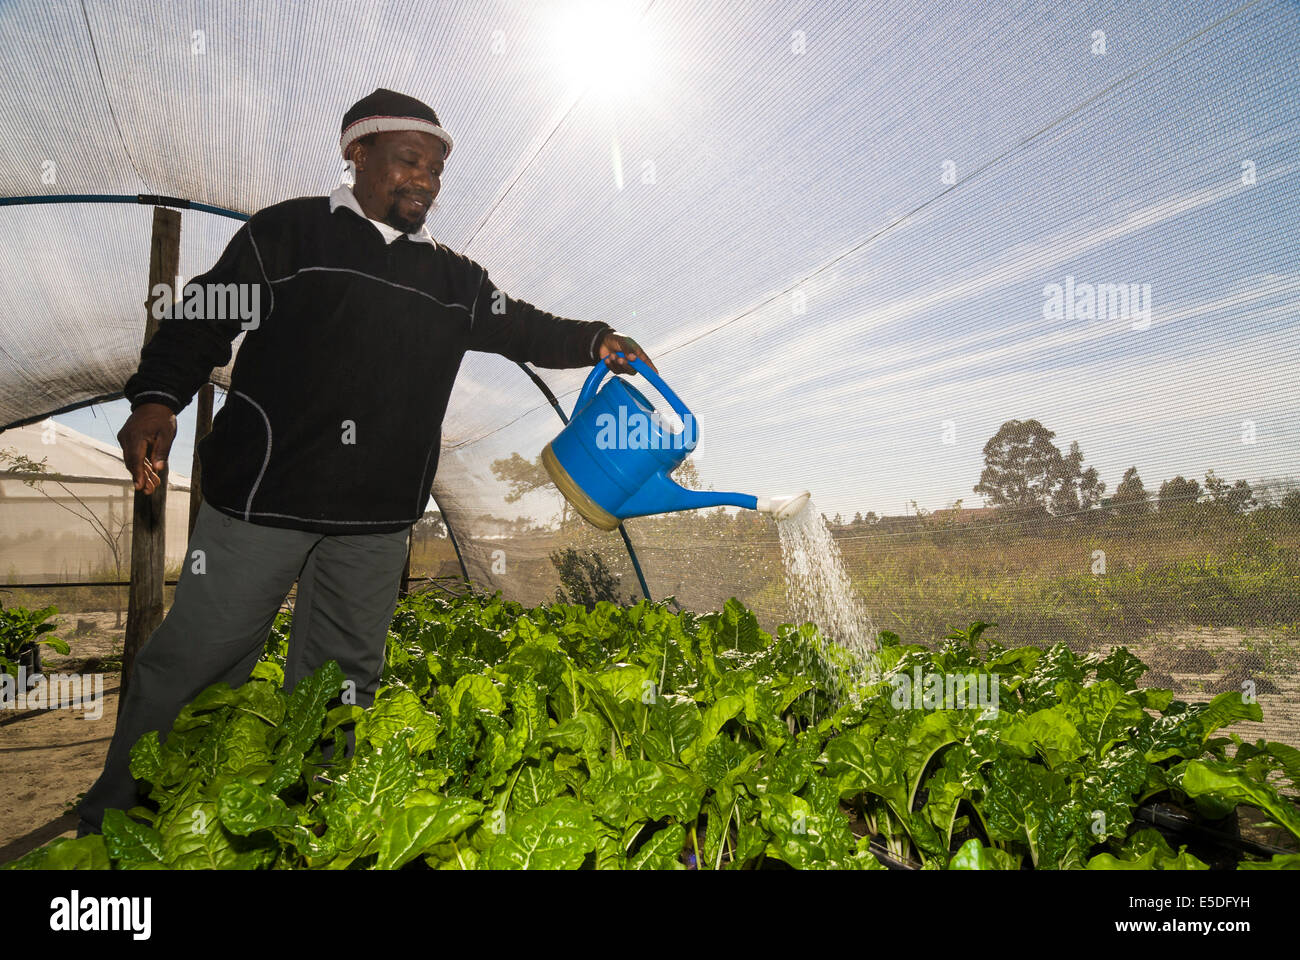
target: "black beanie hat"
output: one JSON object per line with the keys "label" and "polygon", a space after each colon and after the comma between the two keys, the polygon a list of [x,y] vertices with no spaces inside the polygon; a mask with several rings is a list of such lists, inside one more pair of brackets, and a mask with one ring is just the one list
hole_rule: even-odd
{"label": "black beanie hat", "polygon": [[445,155],[449,155],[452,145],[452,138],[441,126],[435,112],[427,105],[415,98],[390,90],[379,88],[353,105],[344,115],[341,130],[340,149],[345,155],[348,144],[371,133],[410,130],[432,134],[445,143]]}

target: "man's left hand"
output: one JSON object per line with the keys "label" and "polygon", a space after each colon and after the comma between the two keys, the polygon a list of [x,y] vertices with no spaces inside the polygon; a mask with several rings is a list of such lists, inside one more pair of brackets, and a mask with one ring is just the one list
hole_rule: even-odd
{"label": "man's left hand", "polygon": [[[627,360],[637,357],[657,373],[657,367],[639,344],[630,337],[615,331],[606,334],[601,343],[599,351],[600,360],[616,373],[635,374],[635,370]],[[620,352],[624,354],[624,359],[613,355]]]}

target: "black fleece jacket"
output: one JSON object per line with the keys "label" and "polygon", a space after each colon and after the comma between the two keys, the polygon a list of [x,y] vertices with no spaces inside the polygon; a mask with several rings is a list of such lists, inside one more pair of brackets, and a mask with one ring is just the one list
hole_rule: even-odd
{"label": "black fleece jacket", "polygon": [[[204,500],[225,514],[263,525],[334,534],[398,532],[422,517],[438,463],[442,424],[452,387],[465,351],[489,352],[548,368],[592,366],[607,324],[563,319],[499,292],[482,266],[438,243],[437,247],[402,236],[388,244],[372,224],[345,206],[331,212],[327,196],[288,200],[259,211],[237,231],[214,268],[185,285],[207,291],[202,306],[162,320],[123,391],[133,406],[156,401],[179,413],[215,369],[229,362],[234,338],[245,328],[226,401],[199,446]],[[251,321],[212,291],[242,293],[244,304],[260,307]]]}

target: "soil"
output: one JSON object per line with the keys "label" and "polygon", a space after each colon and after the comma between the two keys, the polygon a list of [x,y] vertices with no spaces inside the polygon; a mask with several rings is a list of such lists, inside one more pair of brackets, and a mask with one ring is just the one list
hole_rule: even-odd
{"label": "soil", "polygon": [[40,663],[45,674],[102,674],[102,700],[69,709],[37,710],[0,709],[0,764],[5,774],[0,780],[0,864],[61,836],[75,837],[77,819],[71,808],[98,777],[115,727],[124,629],[117,627],[114,611],[70,613],[51,620],[58,625],[53,634],[67,641],[71,650],[66,658],[42,646]]}
{"label": "soil", "polygon": [[1226,690],[1243,690],[1242,682],[1249,679],[1255,686],[1255,694],[1263,714],[1263,723],[1243,722],[1219,732],[1220,737],[1233,732],[1250,744],[1259,739],[1300,746],[1300,656],[1295,631],[1276,627],[1190,627],[1163,631],[1125,646],[1151,668],[1138,684],[1156,686],[1166,682],[1178,698],[1190,702],[1205,701]]}

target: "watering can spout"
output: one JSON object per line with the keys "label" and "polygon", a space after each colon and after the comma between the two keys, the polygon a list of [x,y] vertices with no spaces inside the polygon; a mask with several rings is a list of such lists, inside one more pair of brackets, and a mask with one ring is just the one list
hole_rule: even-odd
{"label": "watering can spout", "polygon": [[774,514],[777,520],[791,519],[801,513],[810,499],[810,491],[805,490],[797,494],[782,496],[763,496],[757,497],[756,511]]}
{"label": "watering can spout", "polygon": [[652,474],[636,492],[623,505],[620,511],[623,515],[629,517],[699,509],[717,506],[735,506],[750,509],[758,509],[758,497],[734,492],[697,491],[684,488],[671,479],[664,470]]}

